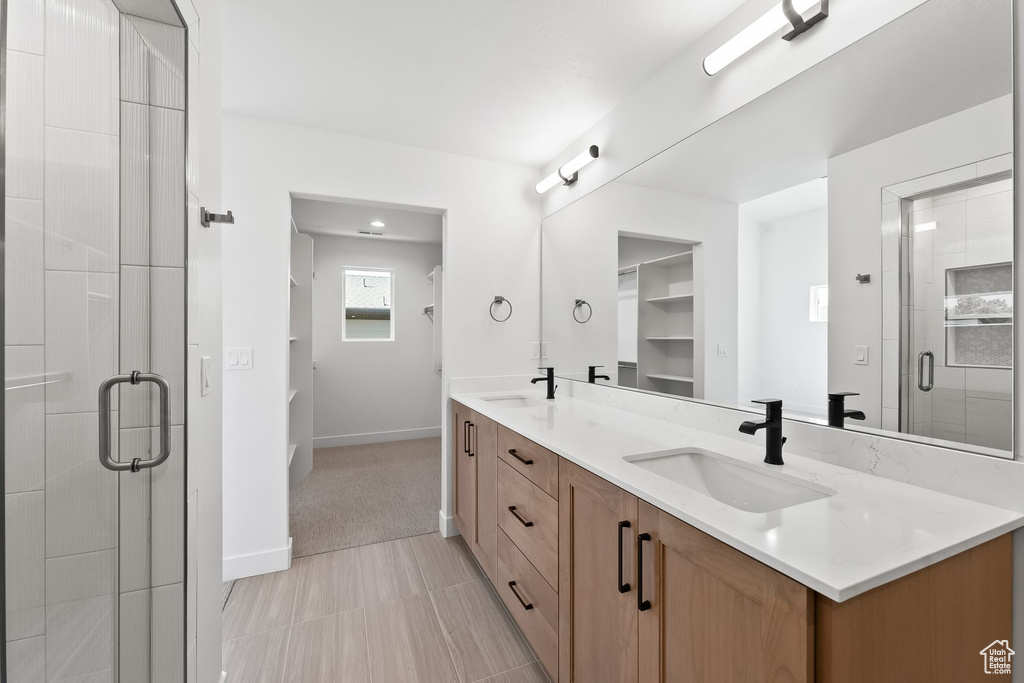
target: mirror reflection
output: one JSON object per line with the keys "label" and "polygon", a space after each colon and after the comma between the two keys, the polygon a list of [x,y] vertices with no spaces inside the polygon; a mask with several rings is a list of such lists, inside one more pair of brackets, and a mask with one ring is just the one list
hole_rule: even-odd
{"label": "mirror reflection", "polygon": [[753,410],[756,399],[782,398],[786,417],[892,434],[1009,458],[1012,446],[1013,238],[1011,1],[932,0],[544,220],[542,335],[558,376]]}

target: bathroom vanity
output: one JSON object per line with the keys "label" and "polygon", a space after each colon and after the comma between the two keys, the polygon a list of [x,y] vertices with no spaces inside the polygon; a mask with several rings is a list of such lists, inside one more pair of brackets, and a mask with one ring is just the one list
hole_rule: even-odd
{"label": "bathroom vanity", "polygon": [[763,450],[738,440],[564,395],[551,402],[534,392],[453,394],[454,523],[553,680],[569,683],[684,681],[968,681],[985,679],[981,650],[994,641],[1010,637],[1012,613],[1012,530],[1024,524],[1021,514],[786,453],[786,466],[763,465]]}

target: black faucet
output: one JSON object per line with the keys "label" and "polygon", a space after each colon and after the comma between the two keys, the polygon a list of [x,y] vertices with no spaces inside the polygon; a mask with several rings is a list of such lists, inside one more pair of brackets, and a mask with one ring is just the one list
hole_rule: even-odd
{"label": "black faucet", "polygon": [[547,399],[552,401],[555,397],[555,392],[557,388],[554,382],[554,367],[548,367],[546,368],[542,367],[538,370],[546,371],[546,376],[531,379],[531,384],[535,384],[544,381],[547,383]]}
{"label": "black faucet", "polygon": [[596,380],[601,379],[608,381],[610,381],[610,376],[606,375],[597,375],[596,372],[597,369],[603,367],[599,365],[597,366],[589,366],[588,373],[588,382],[592,384],[596,384]]}
{"label": "black faucet", "polygon": [[864,412],[857,410],[846,410],[844,404],[846,396],[856,396],[860,394],[853,392],[837,392],[828,394],[828,423],[830,427],[844,428],[846,418],[858,420],[865,420],[866,416]]}
{"label": "black faucet", "polygon": [[782,410],[783,402],[779,399],[760,399],[751,402],[766,405],[767,418],[765,422],[758,423],[746,421],[740,425],[739,431],[745,434],[753,435],[762,428],[766,428],[766,456],[764,462],[771,465],[783,465],[782,448],[787,439],[782,436]]}

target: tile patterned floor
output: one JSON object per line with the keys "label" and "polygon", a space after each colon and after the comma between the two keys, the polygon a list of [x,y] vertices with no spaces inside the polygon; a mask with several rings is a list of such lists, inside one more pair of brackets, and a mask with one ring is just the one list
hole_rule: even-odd
{"label": "tile patterned floor", "polygon": [[237,581],[224,614],[224,667],[232,683],[548,683],[545,674],[480,571],[461,537],[446,539],[436,533],[296,559],[288,571]]}

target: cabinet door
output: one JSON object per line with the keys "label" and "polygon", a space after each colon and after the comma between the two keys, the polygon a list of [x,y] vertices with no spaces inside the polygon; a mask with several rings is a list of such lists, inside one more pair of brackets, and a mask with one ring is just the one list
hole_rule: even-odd
{"label": "cabinet door", "polygon": [[808,588],[648,504],[639,503],[640,534],[650,534],[650,541],[641,541],[643,599],[650,602],[650,608],[640,613],[640,683],[763,683],[781,681],[796,683],[813,682],[813,594]]}
{"label": "cabinet door", "polygon": [[471,450],[472,411],[459,404],[453,402],[454,456],[455,469],[454,476],[455,487],[454,496],[454,522],[469,547],[474,548],[477,544],[477,467],[475,454]]}
{"label": "cabinet door", "polygon": [[474,412],[470,432],[472,442],[470,447],[475,456],[476,464],[476,496],[477,516],[476,520],[477,556],[480,563],[491,580],[496,580],[497,550],[497,424],[491,420]]}
{"label": "cabinet door", "polygon": [[637,513],[637,498],[562,458],[559,470],[559,683],[636,683],[638,673],[638,616],[635,577]]}

